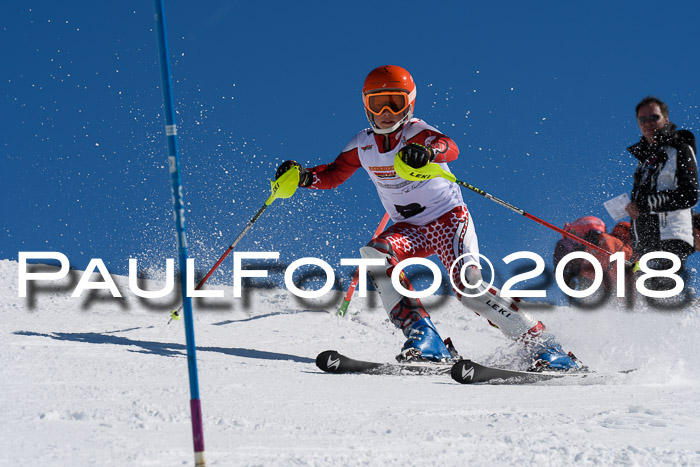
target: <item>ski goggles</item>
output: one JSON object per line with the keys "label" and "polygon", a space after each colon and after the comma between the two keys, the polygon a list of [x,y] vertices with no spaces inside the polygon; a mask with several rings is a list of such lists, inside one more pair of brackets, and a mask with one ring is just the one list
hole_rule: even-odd
{"label": "ski goggles", "polygon": [[403,113],[410,105],[408,94],[406,92],[396,91],[384,91],[376,93],[363,95],[364,104],[366,109],[373,114],[377,116],[381,115],[385,110],[389,110],[392,114],[397,115]]}
{"label": "ski goggles", "polygon": [[656,122],[660,120],[661,116],[657,114],[653,114],[649,116],[642,116],[638,118],[638,120],[641,124],[648,122],[646,121]]}

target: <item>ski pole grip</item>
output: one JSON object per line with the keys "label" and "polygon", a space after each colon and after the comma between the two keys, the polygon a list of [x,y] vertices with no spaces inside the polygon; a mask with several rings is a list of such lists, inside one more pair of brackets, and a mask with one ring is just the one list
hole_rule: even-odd
{"label": "ski pole grip", "polygon": [[418,168],[414,168],[409,166],[401,159],[400,154],[396,154],[394,161],[394,168],[398,176],[406,180],[415,181],[422,181],[440,177],[444,178],[452,182],[456,182],[456,178],[453,174],[446,171],[437,163],[429,163],[422,167]]}
{"label": "ski pole grip", "polygon": [[271,194],[265,204],[268,205],[278,198],[290,198],[295,192],[299,184],[300,176],[299,167],[293,166],[278,178],[278,179],[271,181]]}

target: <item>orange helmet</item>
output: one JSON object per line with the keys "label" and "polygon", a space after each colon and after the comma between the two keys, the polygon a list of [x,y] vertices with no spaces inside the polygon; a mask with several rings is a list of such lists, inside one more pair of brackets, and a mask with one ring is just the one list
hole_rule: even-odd
{"label": "orange helmet", "polygon": [[[393,65],[386,65],[374,69],[369,73],[364,82],[362,92],[363,102],[367,117],[374,131],[380,134],[392,133],[412,117],[415,103],[416,87],[412,77],[409,72],[401,67]],[[402,118],[393,126],[387,129],[379,129],[374,122],[374,115],[380,115],[387,110],[396,115],[402,114]]]}
{"label": "orange helmet", "polygon": [[605,233],[606,229],[605,223],[600,219],[594,216],[585,216],[578,219],[571,223],[565,223],[564,228],[566,231],[574,234],[582,238],[586,236],[592,229],[600,233]]}

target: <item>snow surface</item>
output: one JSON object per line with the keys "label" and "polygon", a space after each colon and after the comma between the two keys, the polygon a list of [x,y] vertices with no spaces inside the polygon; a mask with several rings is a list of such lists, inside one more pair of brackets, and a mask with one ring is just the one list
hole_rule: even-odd
{"label": "snow surface", "polygon": [[[388,322],[375,297],[354,298],[347,319],[334,316],[340,296],[336,294],[317,304],[303,302],[281,289],[250,288],[243,298],[234,300],[231,288],[224,288],[227,298],[197,304],[195,321],[207,465],[612,465],[700,465],[700,368],[698,364],[698,306],[671,313],[611,306],[593,311],[529,304],[524,307],[547,324],[576,355],[598,373],[595,377],[522,386],[462,386],[446,376],[324,375],[313,363],[318,352],[332,348],[358,358],[392,360],[404,339]],[[0,465],[83,466],[168,466],[193,464],[185,340],[182,322],[167,324],[168,310],[177,306],[177,300],[140,300],[129,291],[127,277],[114,277],[125,299],[114,299],[102,292],[70,298],[80,272],[58,284],[38,283],[28,298],[17,297],[17,262],[1,260],[0,273],[3,282],[0,339],[4,361],[0,374],[3,422],[0,428]],[[483,363],[506,365],[519,354],[517,347],[450,296],[432,300],[433,318],[443,337],[451,336],[461,354]],[[145,282],[144,288],[155,289],[161,284]],[[619,370],[637,369],[625,375]]]}

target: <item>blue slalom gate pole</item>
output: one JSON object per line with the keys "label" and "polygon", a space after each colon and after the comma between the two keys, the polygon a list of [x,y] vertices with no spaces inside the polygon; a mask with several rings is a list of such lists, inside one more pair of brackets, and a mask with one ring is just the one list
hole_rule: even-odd
{"label": "blue slalom gate pole", "polygon": [[191,296],[187,297],[187,260],[188,256],[186,235],[185,214],[185,207],[182,190],[174,106],[169,56],[164,14],[163,0],[155,0],[155,15],[165,112],[169,167],[171,179],[172,202],[175,216],[181,278],[181,290],[183,302],[183,308],[190,390],[190,405],[195,457],[195,466],[200,467],[205,467],[204,442],[201,405],[199,391]]}

